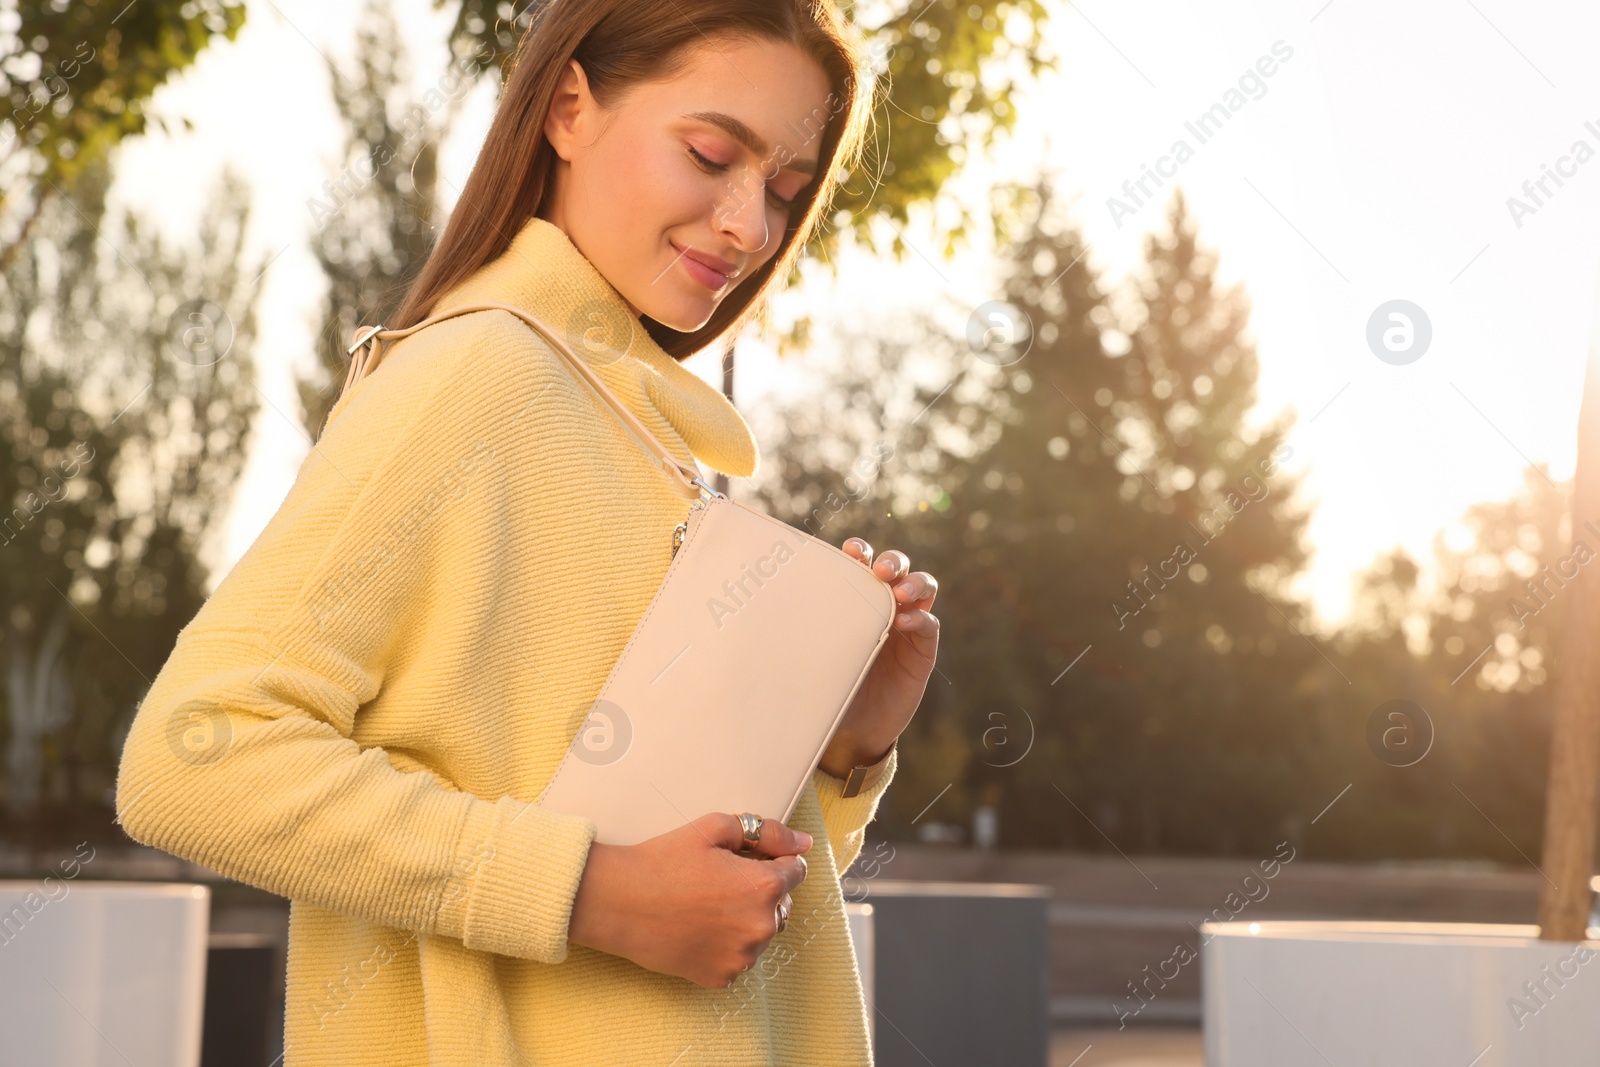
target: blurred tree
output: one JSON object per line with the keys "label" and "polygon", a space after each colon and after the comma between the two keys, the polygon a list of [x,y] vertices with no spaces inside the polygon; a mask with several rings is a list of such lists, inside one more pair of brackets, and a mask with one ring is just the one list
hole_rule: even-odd
{"label": "blurred tree", "polygon": [[[1143,472],[1132,504],[1155,517],[1160,533],[1122,566],[1133,593],[1120,599],[1118,632],[1134,660],[1152,656],[1140,688],[1156,697],[1145,706],[1140,730],[1155,777],[1168,784],[1154,810],[1177,838],[1197,844],[1233,826],[1268,850],[1301,805],[1310,738],[1303,729],[1307,695],[1344,695],[1351,682],[1308,641],[1308,614],[1288,596],[1287,584],[1306,564],[1302,540],[1307,515],[1292,500],[1297,484],[1281,467],[1294,453],[1286,440],[1292,420],[1282,414],[1253,427],[1258,361],[1249,335],[1249,303],[1242,290],[1219,287],[1216,256],[1201,249],[1181,189],[1172,196],[1167,233],[1146,237],[1144,276],[1136,280],[1127,347],[1108,412],[1131,461]],[[1218,777],[1240,784],[1224,799],[1214,789]]]}
{"label": "blurred tree", "polygon": [[[1473,506],[1463,517],[1464,543],[1453,544],[1444,534],[1435,539],[1436,592],[1426,600],[1427,674],[1438,695],[1435,728],[1453,778],[1436,786],[1443,818],[1456,825],[1449,836],[1474,845],[1474,851],[1520,866],[1539,856],[1554,699],[1549,672],[1570,603],[1562,594],[1578,567],[1592,566],[1600,550],[1600,536],[1593,530],[1571,530],[1571,481],[1555,485],[1542,466],[1525,471],[1523,492],[1514,498]],[[1524,854],[1507,847],[1508,836]]]}
{"label": "blurred tree", "polygon": [[248,197],[243,177],[227,172],[199,227],[198,250],[170,247],[131,215],[108,221],[104,201],[111,174],[104,160],[82,171],[75,200],[58,199],[45,206],[42,226],[23,243],[0,288],[0,443],[12,460],[0,470],[0,597],[3,601],[7,804],[17,816],[33,813],[45,802],[102,805],[114,780],[121,739],[135,704],[204,598],[203,544],[239,475],[253,412],[254,269],[241,261]]}
{"label": "blurred tree", "polygon": [[398,304],[411,273],[422,263],[433,245],[438,209],[437,147],[490,56],[487,44],[457,41],[452,62],[436,84],[417,97],[408,97],[409,63],[390,4],[366,0],[358,32],[357,73],[347,77],[330,60],[329,71],[337,108],[346,130],[342,169],[309,204],[314,252],[328,280],[317,347],[318,365],[311,374],[297,377],[303,423],[313,439],[319,435],[346,375],[350,340],[360,322],[379,322]]}
{"label": "blurred tree", "polygon": [[0,115],[0,269],[4,269],[41,215],[47,201],[65,187],[68,192],[82,171],[104,161],[109,151],[125,137],[142,133],[146,127],[145,102],[176,72],[186,69],[218,36],[234,40],[246,17],[243,0],[108,0],[51,3],[27,0],[0,4],[0,94],[5,110]]}
{"label": "blurred tree", "polygon": [[1508,500],[1487,502],[1470,508],[1452,537],[1441,533],[1435,543],[1438,594],[1424,606],[1424,621],[1429,647],[1443,665],[1459,662],[1466,673],[1460,680],[1483,690],[1528,692],[1544,683],[1563,611],[1562,593],[1579,568],[1600,557],[1600,536],[1594,531],[1571,531],[1570,510],[1571,483],[1553,484],[1542,467],[1525,471],[1523,493]]}
{"label": "blurred tree", "polygon": [[[1570,485],[1553,485],[1542,470],[1529,470],[1518,497],[1475,505],[1451,528],[1435,538],[1432,577],[1424,584],[1418,564],[1399,548],[1379,560],[1362,579],[1350,621],[1335,642],[1337,660],[1354,682],[1353,700],[1319,710],[1319,769],[1330,793],[1350,785],[1337,817],[1321,822],[1312,838],[1317,854],[1356,860],[1433,856],[1478,857],[1526,867],[1538,853],[1551,722],[1551,697],[1546,674],[1563,609],[1561,572],[1576,565],[1566,508]],[[1388,719],[1381,712],[1394,700],[1416,705],[1403,719]],[[1380,740],[1393,727],[1398,745],[1390,746]],[[1591,533],[1586,550],[1600,547]]]}
{"label": "blurred tree", "polygon": [[[933,401],[927,417],[937,435],[955,443],[924,508],[905,516],[902,532],[884,529],[872,539],[880,548],[905,543],[917,567],[931,571],[941,580],[941,668],[947,676],[944,708],[975,755],[968,777],[944,796],[934,814],[966,823],[978,790],[1001,783],[1000,834],[1005,843],[1102,843],[1051,782],[1085,811],[1109,799],[1094,779],[1106,753],[1119,750],[1123,724],[1108,717],[1123,704],[1129,666],[1107,652],[1104,633],[1122,588],[1130,546],[1155,541],[1149,513],[1130,509],[1142,474],[1103,416],[1121,379],[1119,362],[1105,347],[1116,317],[1077,232],[1053,216],[1051,183],[1042,180],[1033,191],[1033,216],[1020,222],[1003,254],[1002,297],[1010,306],[995,306],[969,320],[969,335],[946,342],[957,384]],[[1063,695],[1072,691],[1090,713],[1065,716]],[[917,790],[903,789],[892,814],[905,818],[901,804],[919,807]],[[992,344],[972,344],[973,325]]]}
{"label": "blurred tree", "polygon": [[[1095,275],[1080,236],[1053,213],[1050,180],[1012,199],[1026,205],[1005,252],[1004,303],[985,304],[969,319],[966,339],[931,333],[883,344],[880,365],[848,371],[844,383],[778,417],[794,434],[767,454],[780,458],[762,498],[769,507],[835,542],[859,533],[878,548],[901,547],[940,579],[941,656],[928,701],[907,735],[906,783],[887,804],[885,827],[901,830],[937,794],[935,817],[966,821],[978,795],[1001,788],[1001,836],[1008,844],[1106,846],[1102,833],[1147,847],[1208,851],[1229,847],[1218,826],[1256,847],[1303,807],[1299,778],[1306,690],[1345,684],[1300,636],[1301,614],[1282,587],[1305,563],[1293,481],[1283,470],[1285,420],[1251,428],[1256,369],[1243,296],[1216,286],[1214,258],[1200,251],[1181,196],[1173,201],[1169,234],[1149,238],[1145,274],[1116,301]],[[945,371],[947,386],[891,401],[912,355]],[[874,436],[894,445],[885,477],[875,476]],[[953,725],[970,755],[964,765],[943,757]],[[841,450],[866,458],[867,477],[841,460]],[[888,411],[924,409],[896,430]]]}

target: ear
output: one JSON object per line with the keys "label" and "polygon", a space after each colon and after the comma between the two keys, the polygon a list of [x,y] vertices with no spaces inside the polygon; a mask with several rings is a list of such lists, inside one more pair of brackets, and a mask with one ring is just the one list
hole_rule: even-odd
{"label": "ear", "polygon": [[554,93],[544,127],[545,134],[558,156],[565,161],[570,162],[584,124],[584,118],[595,108],[595,102],[587,84],[586,74],[576,59],[569,59],[568,65],[561,75]]}

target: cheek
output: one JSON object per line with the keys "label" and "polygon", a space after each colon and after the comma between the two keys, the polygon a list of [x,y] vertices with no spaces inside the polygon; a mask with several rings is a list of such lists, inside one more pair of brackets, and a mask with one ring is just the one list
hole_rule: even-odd
{"label": "cheek", "polygon": [[676,142],[670,142],[653,152],[647,167],[635,156],[618,167],[629,175],[628,184],[619,202],[640,229],[660,231],[673,228],[684,228],[700,237],[706,233],[729,201],[731,177],[703,173],[691,160],[679,157],[683,150]]}

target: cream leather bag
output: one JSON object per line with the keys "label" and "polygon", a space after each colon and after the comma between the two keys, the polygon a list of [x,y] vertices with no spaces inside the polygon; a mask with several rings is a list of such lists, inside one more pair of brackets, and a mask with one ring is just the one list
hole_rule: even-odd
{"label": "cream leather bag", "polygon": [[890,587],[858,560],[797,528],[716,492],[664,446],[557,333],[519,307],[501,303],[479,303],[447,309],[403,330],[368,329],[351,348],[352,362],[340,402],[381,357],[381,341],[398,339],[453,315],[494,308],[520,317],[552,346],[659,463],[689,501],[686,517],[670,534],[674,552],[664,578],[537,803],[551,810],[591,818],[602,844],[635,844],[712,812],[749,812],[787,822],[867,672],[889,637],[896,606]]}

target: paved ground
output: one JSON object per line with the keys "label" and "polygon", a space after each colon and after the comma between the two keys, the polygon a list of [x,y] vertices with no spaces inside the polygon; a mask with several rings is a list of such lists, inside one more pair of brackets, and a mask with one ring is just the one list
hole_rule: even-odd
{"label": "paved ground", "polygon": [[1140,1029],[1057,1029],[1052,1031],[1049,1067],[1203,1067],[1203,1051],[1200,1031],[1196,1029],[1159,1028],[1147,1027]]}

